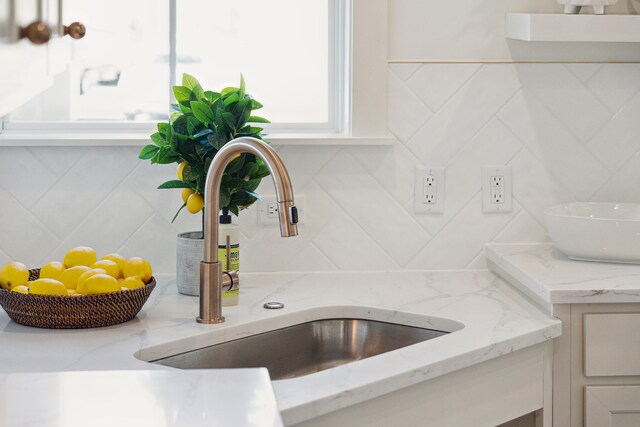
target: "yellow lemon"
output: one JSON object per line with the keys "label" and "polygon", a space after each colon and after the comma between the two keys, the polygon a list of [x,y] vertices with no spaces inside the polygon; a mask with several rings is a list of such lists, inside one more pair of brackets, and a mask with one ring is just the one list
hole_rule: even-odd
{"label": "yellow lemon", "polygon": [[29,271],[25,265],[19,262],[11,262],[3,267],[0,271],[0,286],[5,289],[9,290],[16,286],[24,285],[28,282],[29,278]]}
{"label": "yellow lemon", "polygon": [[126,258],[116,253],[111,253],[106,255],[105,255],[100,259],[105,260],[109,260],[115,262],[120,268],[122,270],[126,261]]}
{"label": "yellow lemon", "polygon": [[14,286],[11,290],[12,292],[16,292],[20,293],[27,294],[29,293],[29,289],[27,286],[23,285],[17,285],[19,286]]}
{"label": "yellow lemon", "polygon": [[113,261],[107,260],[100,260],[91,265],[91,268],[94,269],[99,268],[105,270],[107,274],[117,279],[117,278],[121,277],[121,270],[117,263]]}
{"label": "yellow lemon", "polygon": [[64,258],[64,263],[67,268],[78,266],[90,266],[96,262],[97,258],[95,250],[93,248],[80,246],[72,249],[68,251]]}
{"label": "yellow lemon", "polygon": [[67,295],[67,289],[64,284],[57,280],[47,278],[43,279],[39,279],[31,282],[29,289],[29,294],[52,295]]}
{"label": "yellow lemon", "polygon": [[47,263],[43,265],[40,271],[40,278],[49,278],[59,280],[59,278],[62,273],[66,268],[63,264],[57,261],[53,261]]}
{"label": "yellow lemon", "polygon": [[189,164],[185,161],[181,162],[183,163],[180,163],[177,169],[177,176],[179,180],[183,181],[183,174],[184,168]]}
{"label": "yellow lemon", "polygon": [[60,275],[58,280],[64,284],[67,289],[76,289],[78,280],[81,275],[87,271],[91,269],[86,266],[73,266],[75,267],[68,268]]}
{"label": "yellow lemon", "polygon": [[193,194],[194,194],[194,191],[188,188],[184,188],[186,189],[183,189],[181,194],[182,200],[186,203],[189,197]]}
{"label": "yellow lemon", "polygon": [[105,270],[101,268],[94,268],[88,270],[84,272],[78,277],[77,282],[76,288],[77,293],[84,294],[88,293],[86,286],[86,280],[94,275],[99,274],[108,274]]}
{"label": "yellow lemon", "polygon": [[195,214],[201,211],[204,205],[204,200],[203,196],[197,193],[194,193],[187,198],[186,205],[187,210],[191,213]]}
{"label": "yellow lemon", "polygon": [[144,259],[139,257],[133,257],[128,259],[125,265],[123,272],[125,278],[136,276],[138,276],[145,284],[148,283],[151,278],[152,274],[152,269],[150,263]]}
{"label": "yellow lemon", "polygon": [[105,274],[97,274],[88,278],[85,282],[87,288],[88,294],[100,294],[120,291],[121,287],[118,280],[109,275]]}
{"label": "yellow lemon", "polygon": [[123,288],[130,289],[134,289],[142,287],[146,286],[145,285],[145,283],[137,276],[131,276],[133,277],[128,277],[123,280],[120,284]]}

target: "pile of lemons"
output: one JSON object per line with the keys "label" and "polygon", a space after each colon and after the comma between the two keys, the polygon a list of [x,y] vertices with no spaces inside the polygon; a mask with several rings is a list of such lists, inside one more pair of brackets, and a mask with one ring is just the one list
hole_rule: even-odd
{"label": "pile of lemons", "polygon": [[39,279],[29,282],[29,271],[25,265],[19,262],[12,262],[4,266],[0,271],[0,287],[15,292],[27,294],[77,296],[100,294],[134,289],[142,287],[151,280],[152,272],[151,264],[143,258],[135,257],[127,259],[115,253],[107,254],[97,261],[97,255],[93,248],[81,246],[73,248],[66,253],[63,263],[56,261],[46,263],[41,269]]}

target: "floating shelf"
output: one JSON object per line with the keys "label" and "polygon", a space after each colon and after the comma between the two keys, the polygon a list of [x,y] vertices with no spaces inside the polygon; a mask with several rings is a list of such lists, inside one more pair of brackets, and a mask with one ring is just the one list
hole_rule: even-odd
{"label": "floating shelf", "polygon": [[507,13],[506,20],[506,37],[514,40],[554,42],[640,42],[640,15],[580,15],[521,13]]}

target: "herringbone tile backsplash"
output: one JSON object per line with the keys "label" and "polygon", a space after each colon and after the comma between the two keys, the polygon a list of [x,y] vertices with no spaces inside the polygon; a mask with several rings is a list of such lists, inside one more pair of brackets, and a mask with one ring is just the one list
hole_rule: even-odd
{"label": "herringbone tile backsplash", "polygon": [[[640,65],[636,64],[449,64],[392,64],[389,75],[390,98],[389,129],[400,141],[393,147],[344,147],[290,146],[278,148],[293,178],[296,193],[306,195],[305,222],[297,239],[280,239],[277,227],[258,226],[256,208],[243,212],[240,219],[243,234],[241,262],[243,271],[296,271],[484,268],[483,245],[488,242],[538,242],[547,241],[542,214],[544,207],[567,201],[640,201]],[[173,166],[153,166],[138,160],[136,147],[0,147],[0,265],[15,258],[35,267],[51,259],[61,259],[66,249],[79,244],[92,245],[101,253],[115,251],[149,258],[158,273],[173,273],[175,268],[175,234],[199,227],[199,217],[183,214],[173,226],[169,221],[181,203],[178,190],[156,190],[157,184],[176,175]],[[514,210],[507,214],[483,214],[481,210],[481,166],[512,165],[513,171]],[[413,214],[414,166],[446,166],[445,213],[439,215]],[[274,193],[269,181],[258,190],[264,194]]]}

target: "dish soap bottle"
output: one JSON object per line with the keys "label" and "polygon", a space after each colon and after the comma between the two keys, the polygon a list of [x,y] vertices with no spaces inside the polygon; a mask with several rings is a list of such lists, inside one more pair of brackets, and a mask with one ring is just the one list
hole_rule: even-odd
{"label": "dish soap bottle", "polygon": [[[240,235],[239,226],[232,223],[232,218],[227,209],[223,208],[219,220],[218,258],[222,265],[222,271],[234,271],[239,273],[239,243]],[[239,282],[233,288],[223,292],[222,297],[222,305],[227,307],[239,304]]]}

